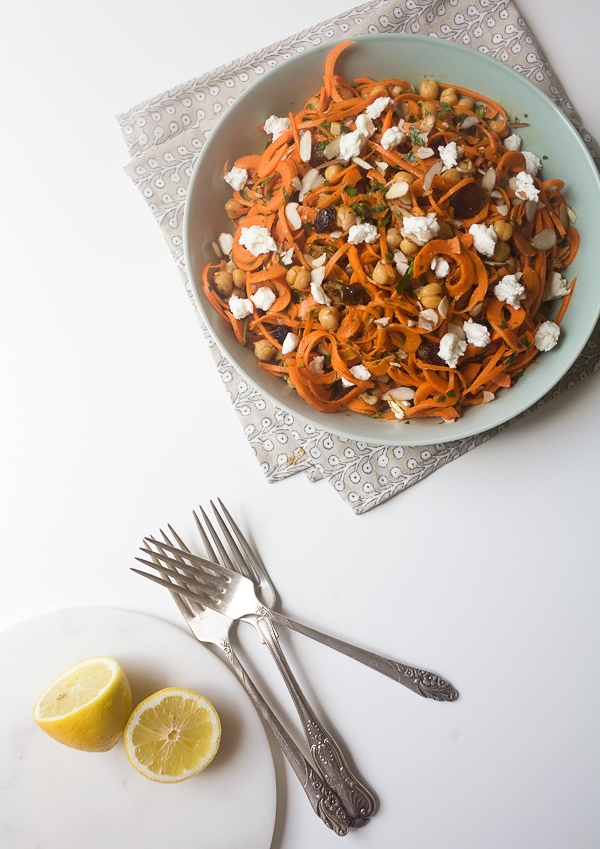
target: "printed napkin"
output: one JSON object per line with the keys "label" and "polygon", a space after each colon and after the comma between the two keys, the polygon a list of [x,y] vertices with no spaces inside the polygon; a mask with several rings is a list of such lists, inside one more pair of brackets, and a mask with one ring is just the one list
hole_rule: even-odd
{"label": "printed napkin", "polygon": [[[540,51],[531,32],[513,4],[503,0],[372,0],[282,41],[224,65],[150,99],[117,117],[131,159],[125,169],[159,224],[194,305],[183,257],[182,220],[187,187],[197,155],[219,118],[244,89],[281,62],[316,45],[367,34],[392,32],[433,36],[464,44],[508,65],[534,83],[559,106],[576,127],[598,165],[600,156],[594,142],[583,126],[558,79]],[[361,514],[397,494],[488,439],[511,423],[469,439],[425,447],[381,446],[344,439],[320,430],[274,406],[241,376],[221,352],[202,323],[203,332],[242,429],[267,480],[272,483],[302,471],[313,481],[326,479],[355,512]],[[598,327],[572,369],[537,407],[569,388],[600,368],[600,327]]]}

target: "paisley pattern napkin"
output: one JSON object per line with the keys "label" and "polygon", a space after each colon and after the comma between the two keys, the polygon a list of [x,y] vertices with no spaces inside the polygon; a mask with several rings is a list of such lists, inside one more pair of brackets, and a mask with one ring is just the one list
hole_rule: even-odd
{"label": "paisley pattern napkin", "polygon": [[[131,159],[125,170],[142,195],[162,231],[194,306],[183,257],[182,220],[186,191],[196,157],[219,117],[245,88],[287,58],[322,43],[374,33],[392,32],[425,35],[451,40],[476,49],[512,67],[542,89],[572,121],[598,165],[600,156],[594,142],[582,125],[556,75],[543,57],[526,23],[510,0],[373,0],[276,43],[161,93],[117,117]],[[319,430],[275,407],[242,378],[201,324],[206,339],[243,431],[268,481],[274,482],[303,471],[313,482],[325,478],[358,515],[374,507],[485,441],[511,423],[478,436],[459,441],[424,447],[394,447],[373,445],[341,438]],[[595,332],[575,365],[538,407],[600,368],[600,327]]]}

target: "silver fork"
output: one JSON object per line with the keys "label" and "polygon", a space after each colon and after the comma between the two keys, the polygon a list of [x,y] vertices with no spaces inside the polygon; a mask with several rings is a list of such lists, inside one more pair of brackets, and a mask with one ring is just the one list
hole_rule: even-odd
{"label": "silver fork", "polygon": [[[356,828],[364,826],[375,812],[376,804],[374,797],[366,787],[353,773],[345,760],[340,747],[331,733],[320,722],[301,689],[282,651],[276,631],[266,609],[261,606],[255,615],[247,615],[245,619],[255,626],[275,661],[289,691],[299,716],[313,758],[328,784],[335,790],[351,820],[351,827]],[[221,567],[206,535],[199,525],[211,561],[205,561],[207,570],[200,573],[206,581],[200,580],[197,568],[179,562],[179,566],[186,574],[185,582],[188,588],[194,587],[211,605],[232,619],[240,618],[231,614],[236,605],[235,600],[222,595],[215,599],[214,592],[214,580],[222,581]],[[162,551],[157,551],[154,558],[173,564],[177,562]],[[154,568],[172,579],[173,571],[155,563]],[[166,544],[159,548],[173,550],[170,545]],[[247,581],[243,576],[233,573],[235,577]],[[186,551],[183,558],[188,559],[192,556]],[[255,611],[245,610],[244,614],[251,614]],[[230,612],[228,605],[233,602]],[[249,581],[247,585],[254,591]],[[141,548],[147,554],[147,549]]]}
{"label": "silver fork", "polygon": [[[177,566],[168,580],[154,579],[168,588],[183,617],[194,635],[201,642],[213,645],[222,652],[265,722],[269,727],[304,790],[313,809],[322,821],[339,836],[347,835],[351,824],[350,819],[338,796],[310,764],[272,710],[252,681],[232,647],[230,637],[233,620],[209,607],[205,596],[190,589],[186,584],[186,577],[178,571],[177,564],[182,565],[181,556],[172,559]],[[166,534],[161,531],[164,543],[149,537],[148,542],[156,547],[171,543]],[[158,566],[157,552],[146,548],[153,561],[141,561],[150,566]],[[168,526],[183,554],[187,552],[187,548],[170,526]]]}
{"label": "silver fork", "polygon": [[[458,690],[448,681],[436,674],[423,668],[411,666],[356,646],[315,629],[286,616],[274,609],[277,602],[277,594],[265,568],[222,501],[218,499],[220,510],[210,502],[233,557],[229,557],[217,533],[211,534],[214,544],[227,567],[244,575],[253,582],[260,600],[268,608],[275,623],[289,628],[313,639],[353,659],[398,682],[423,697],[439,701],[455,701],[459,696]],[[206,547],[205,535],[198,518],[194,511],[197,525]],[[200,508],[205,517],[205,512]]]}

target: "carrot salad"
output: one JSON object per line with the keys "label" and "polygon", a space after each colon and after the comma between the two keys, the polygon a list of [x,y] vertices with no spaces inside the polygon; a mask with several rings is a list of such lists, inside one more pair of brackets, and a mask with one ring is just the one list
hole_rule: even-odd
{"label": "carrot salad", "polygon": [[269,116],[257,131],[266,134],[264,152],[246,155],[224,165],[224,178],[232,189],[226,208],[232,227],[215,241],[215,260],[203,269],[203,287],[211,305],[227,320],[240,343],[253,349],[261,368],[288,382],[311,407],[327,412],[350,410],[373,417],[407,419],[436,416],[448,422],[461,416],[468,407],[492,401],[499,390],[510,387],[539,354],[555,347],[575,282],[564,276],[579,247],[574,215],[563,196],[564,181],[544,178],[541,158],[522,148],[518,122],[511,123],[503,108],[481,94],[441,81],[425,79],[418,89],[403,79],[344,78],[335,72],[337,59],[351,41],[335,45],[326,58],[322,85],[296,114]]}

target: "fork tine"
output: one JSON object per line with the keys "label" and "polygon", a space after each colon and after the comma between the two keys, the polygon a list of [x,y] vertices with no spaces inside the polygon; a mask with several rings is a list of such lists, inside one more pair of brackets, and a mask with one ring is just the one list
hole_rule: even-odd
{"label": "fork tine", "polygon": [[[199,510],[202,515],[204,527],[195,510],[193,513],[196,524],[210,558],[232,570],[237,571],[236,567],[231,558],[230,553],[228,553],[214,527],[210,521],[204,509],[200,505]],[[203,527],[207,529],[218,551],[220,558],[216,556],[210,541]],[[232,552],[235,558],[235,553],[232,549]]]}
{"label": "fork tine", "polygon": [[[201,585],[207,588],[207,594],[211,594],[222,585],[222,579],[216,577],[217,573],[208,571],[188,563],[184,561],[175,549],[177,556],[172,557],[160,551],[154,551],[143,546],[139,548],[143,553],[151,555],[154,563],[148,561],[136,556],[136,560],[175,578],[179,582],[190,584],[190,580],[194,585]],[[169,570],[163,563],[169,564],[178,571]],[[156,545],[161,547],[163,543],[156,541]]]}
{"label": "fork tine", "polygon": [[[219,497],[217,500],[221,510],[235,536],[240,547],[243,552],[240,556],[245,567],[244,572],[251,580],[258,582],[262,580],[270,582],[264,568],[260,562],[257,555],[226,507]],[[227,529],[225,523],[214,504],[210,502],[219,520],[224,532],[232,539],[231,534]]]}
{"label": "fork tine", "polygon": [[[255,581],[255,575],[253,567],[253,562],[254,555],[247,542],[243,537],[239,529],[235,524],[219,499],[219,503],[223,510],[231,526],[226,523],[213,501],[209,501],[221,529],[227,541],[237,565],[232,564],[232,568],[244,575],[250,579]],[[230,527],[234,531],[236,538],[231,533]],[[242,544],[242,550],[238,544]]]}
{"label": "fork tine", "polygon": [[[140,557],[134,558],[139,562],[154,569],[171,580],[171,583],[178,586],[184,586],[200,595],[204,592],[204,604],[209,603],[219,589],[219,585],[212,583],[208,584],[204,582],[204,576],[197,567],[190,566],[184,563],[180,564],[179,568],[181,571],[168,568],[160,562],[157,562],[158,558],[153,558],[153,562]],[[175,565],[177,561],[169,557],[168,561],[171,565]]]}
{"label": "fork tine", "polygon": [[[169,590],[171,596],[183,617],[187,621],[189,616],[193,614],[191,603],[189,597],[185,599],[182,594],[177,592],[174,587],[173,582],[169,581],[167,585],[167,581],[165,584]],[[140,574],[144,574],[151,579],[158,580],[157,576],[147,575],[140,571]],[[153,568],[157,561],[155,555],[155,554],[151,554],[153,561]],[[197,603],[195,607],[201,607]],[[181,589],[180,585],[178,584],[179,588]]]}
{"label": "fork tine", "polygon": [[[131,571],[149,579],[160,585],[169,589],[174,598],[178,598],[182,596],[195,602],[203,608],[206,607],[207,601],[205,597],[195,592],[188,587],[172,581],[164,579],[156,575],[131,567]],[[147,561],[136,558],[141,562],[151,566],[153,565]]]}
{"label": "fork tine", "polygon": [[167,551],[176,557],[171,558],[162,551],[156,552],[140,547],[145,553],[150,553],[164,560],[176,560],[178,565],[188,565],[186,561],[195,564],[200,567],[200,571],[203,575],[216,574],[227,576],[229,570],[221,565],[191,552],[187,548],[182,550],[168,542],[160,541],[154,539],[146,536],[145,541],[154,544],[162,550]]}

